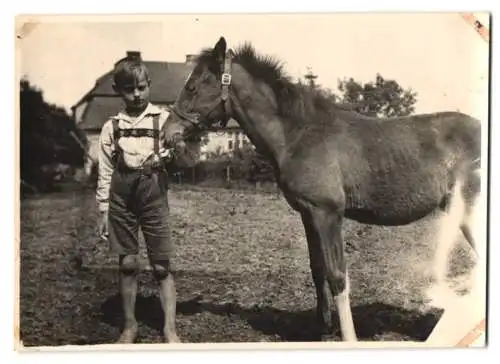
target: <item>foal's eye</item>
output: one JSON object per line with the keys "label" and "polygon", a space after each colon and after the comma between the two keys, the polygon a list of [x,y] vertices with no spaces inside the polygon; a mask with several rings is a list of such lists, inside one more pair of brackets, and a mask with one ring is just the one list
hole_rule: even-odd
{"label": "foal's eye", "polygon": [[186,84],[185,88],[187,92],[193,93],[195,91],[195,87],[193,83],[190,83]]}
{"label": "foal's eye", "polygon": [[202,82],[205,83],[209,83],[211,79],[211,75],[209,74],[205,74],[202,78]]}

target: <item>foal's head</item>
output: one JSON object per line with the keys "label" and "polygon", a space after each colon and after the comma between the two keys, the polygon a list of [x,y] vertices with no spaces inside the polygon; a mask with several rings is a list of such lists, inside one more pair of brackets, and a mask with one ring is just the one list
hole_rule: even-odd
{"label": "foal's head", "polygon": [[225,57],[231,57],[231,54],[226,54],[226,41],[222,36],[218,41],[213,49],[209,49],[204,51],[200,54],[196,65],[180,92],[174,105],[172,106],[168,124],[184,130],[184,134],[195,133],[201,130],[209,128],[220,121],[224,125],[230,119],[229,87],[231,79],[230,73],[230,60]]}

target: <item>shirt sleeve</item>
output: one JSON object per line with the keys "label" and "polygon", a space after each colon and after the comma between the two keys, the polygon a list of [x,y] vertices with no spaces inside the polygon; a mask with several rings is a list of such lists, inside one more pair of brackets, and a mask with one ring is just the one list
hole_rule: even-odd
{"label": "shirt sleeve", "polygon": [[98,155],[98,176],[96,194],[96,199],[99,211],[104,212],[108,211],[109,203],[109,193],[113,168],[112,154],[114,148],[112,130],[112,122],[110,119],[103,127],[99,138]]}
{"label": "shirt sleeve", "polygon": [[160,139],[162,142],[160,146],[160,151],[165,151],[166,147],[164,143],[165,133],[165,127],[167,126],[167,122],[169,114],[170,114],[168,110],[162,110],[159,119]]}
{"label": "shirt sleeve", "polygon": [[166,126],[167,121],[169,114],[170,114],[168,110],[162,110],[159,120],[160,136],[161,143],[160,144],[159,153],[162,158],[171,158],[171,152],[170,148],[167,148],[165,144],[165,139],[164,129]]}

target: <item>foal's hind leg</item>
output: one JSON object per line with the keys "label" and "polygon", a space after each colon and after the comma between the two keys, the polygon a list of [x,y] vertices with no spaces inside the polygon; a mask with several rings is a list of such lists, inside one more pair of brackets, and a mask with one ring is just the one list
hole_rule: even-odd
{"label": "foal's hind leg", "polygon": [[442,307],[447,304],[447,301],[454,296],[450,288],[447,287],[446,280],[450,255],[458,236],[463,219],[465,210],[465,205],[461,190],[463,184],[457,180],[446,205],[443,208],[444,212],[438,220],[438,230],[436,238],[436,247],[435,256],[433,264],[433,273],[435,281],[434,285],[428,289],[427,294],[432,301],[432,306]]}
{"label": "foal's hind leg", "polygon": [[479,232],[481,231],[476,229],[479,225],[479,221],[477,221],[478,213],[478,206],[480,202],[481,179],[480,177],[479,170],[471,170],[467,177],[467,180],[462,189],[462,194],[466,203],[464,217],[460,227],[467,241],[476,254],[479,254],[476,244],[481,238]]}
{"label": "foal's hind leg", "polygon": [[455,298],[445,309],[443,314],[426,341],[434,345],[441,346],[455,345],[470,332],[470,330],[484,319],[486,307],[486,238],[483,234],[484,226],[481,220],[481,209],[484,208],[483,202],[479,196],[479,190],[471,189],[473,183],[469,181],[464,185],[463,195],[465,202],[465,213],[461,226],[462,231],[466,239],[476,253],[477,261],[472,273],[472,287],[468,294]]}
{"label": "foal's hind leg", "polygon": [[472,290],[486,290],[486,260],[487,252],[485,231],[482,219],[482,211],[484,211],[484,202],[480,194],[480,181],[479,169],[470,173],[467,183],[464,187],[463,194],[466,201],[466,212],[461,227],[464,236],[475,253],[476,263],[471,273],[473,284]]}
{"label": "foal's hind leg", "polygon": [[314,229],[319,238],[319,247],[324,266],[325,276],[327,280],[333,297],[335,301],[339,318],[342,337],[344,341],[357,341],[350,304],[350,290],[344,246],[341,230],[342,226],[342,215],[340,211],[335,211],[327,207],[322,207],[310,206],[309,211],[311,215],[311,221]]}

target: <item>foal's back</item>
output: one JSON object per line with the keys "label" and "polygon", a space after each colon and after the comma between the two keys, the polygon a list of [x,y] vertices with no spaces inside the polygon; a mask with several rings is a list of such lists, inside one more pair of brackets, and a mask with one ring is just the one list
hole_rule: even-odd
{"label": "foal's back", "polygon": [[354,162],[346,158],[343,162],[344,188],[346,192],[348,209],[366,212],[371,211],[366,218],[381,219],[383,223],[399,223],[410,222],[426,215],[438,206],[452,189],[458,178],[465,180],[472,162],[480,157],[480,122],[464,114],[448,112],[374,121],[363,126],[358,120],[347,120],[353,133],[352,143],[361,145],[362,154],[358,155],[356,162],[362,172],[354,175],[349,172],[349,166]]}
{"label": "foal's back", "polygon": [[300,194],[308,194],[314,199],[334,199],[334,203],[345,204],[346,216],[362,222],[391,225],[408,223],[426,215],[437,207],[450,191],[458,177],[466,175],[472,162],[480,157],[480,124],[478,120],[457,112],[447,112],[386,119],[370,118],[351,112],[339,110],[328,123],[318,123],[311,125],[300,142],[292,149],[290,161],[283,171],[293,180],[292,184]]}

